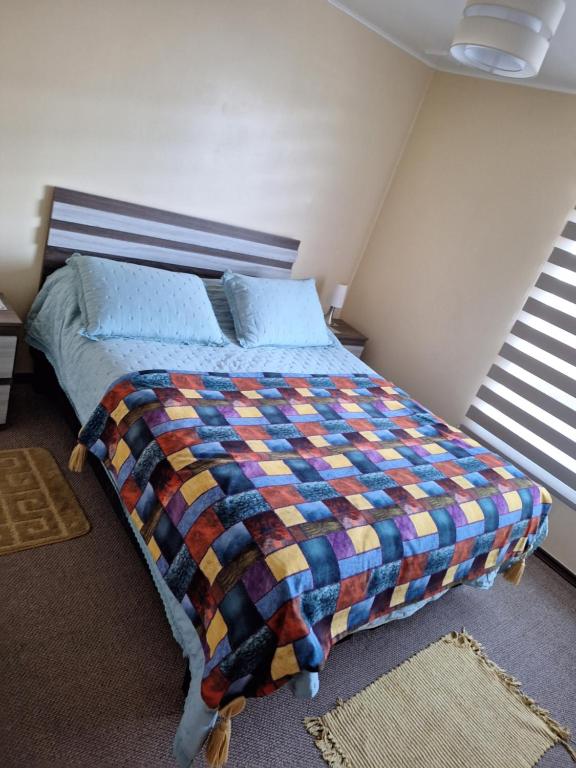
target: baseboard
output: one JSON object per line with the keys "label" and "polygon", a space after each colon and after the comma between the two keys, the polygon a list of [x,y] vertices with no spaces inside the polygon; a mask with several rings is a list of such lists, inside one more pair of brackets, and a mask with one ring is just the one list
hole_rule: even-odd
{"label": "baseboard", "polygon": [[534,554],[547,565],[565,579],[569,583],[576,588],[576,575],[559,561],[541,548],[536,549]]}

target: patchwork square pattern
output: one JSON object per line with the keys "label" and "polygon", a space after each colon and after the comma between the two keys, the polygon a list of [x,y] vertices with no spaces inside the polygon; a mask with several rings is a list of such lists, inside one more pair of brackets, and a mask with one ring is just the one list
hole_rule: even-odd
{"label": "patchwork square pattern", "polygon": [[183,604],[200,637],[206,660],[201,692],[208,707],[217,708],[228,695],[263,695],[273,691],[302,670],[320,670],[334,642],[352,631],[403,606],[430,598],[456,584],[474,579],[528,553],[551,507],[550,495],[514,467],[429,412],[393,384],[377,376],[351,375],[216,374],[145,371],[126,376],[112,386],[80,434],[80,441],[107,464],[125,506],[171,591]]}

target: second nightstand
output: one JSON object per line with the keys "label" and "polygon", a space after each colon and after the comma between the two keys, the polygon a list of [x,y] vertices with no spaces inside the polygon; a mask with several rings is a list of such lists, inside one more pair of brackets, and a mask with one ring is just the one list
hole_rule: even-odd
{"label": "second nightstand", "polygon": [[2,294],[0,294],[0,427],[6,423],[8,410],[8,405],[18,338],[21,331],[22,322],[16,313],[8,304]]}
{"label": "second nightstand", "polygon": [[362,356],[368,338],[342,320],[336,319],[329,327],[344,347],[358,357]]}

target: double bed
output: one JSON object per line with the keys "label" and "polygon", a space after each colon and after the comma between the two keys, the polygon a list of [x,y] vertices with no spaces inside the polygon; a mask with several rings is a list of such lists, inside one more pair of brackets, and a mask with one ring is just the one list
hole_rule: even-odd
{"label": "double bed", "polygon": [[[56,188],[48,231],[43,286],[28,317],[28,342],[48,360],[82,427],[79,444],[101,459],[162,599],[172,631],[189,663],[190,681],[183,715],[173,746],[179,765],[189,766],[215,725],[221,707],[244,696],[264,695],[289,682],[298,696],[314,696],[331,646],[349,634],[408,616],[459,583],[489,589],[499,571],[515,571],[546,535],[550,496],[511,464],[437,417],[342,347],[331,333],[325,346],[241,347],[219,277],[226,270],[258,277],[288,277],[298,249],[297,241]],[[65,260],[75,253],[201,275],[225,340],[220,346],[126,338],[91,339],[82,334],[82,303],[77,271]],[[186,493],[202,477],[202,492]],[[153,516],[142,499],[153,499]],[[138,430],[138,440],[123,439]]]}

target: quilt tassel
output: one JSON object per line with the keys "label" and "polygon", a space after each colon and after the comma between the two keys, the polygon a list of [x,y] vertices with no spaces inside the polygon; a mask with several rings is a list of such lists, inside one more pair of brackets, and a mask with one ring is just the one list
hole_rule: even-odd
{"label": "quilt tassel", "polygon": [[504,578],[516,586],[519,585],[525,570],[525,560],[523,559],[518,561],[505,571],[503,573]]}
{"label": "quilt tassel", "polygon": [[68,464],[69,471],[79,473],[83,471],[85,465],[87,454],[87,447],[81,443],[77,443],[71,453]]}
{"label": "quilt tassel", "polygon": [[205,748],[207,763],[212,768],[221,768],[226,764],[228,760],[231,735],[231,719],[240,714],[244,709],[246,705],[246,701],[245,697],[239,697],[220,709],[218,713],[218,722],[208,737]]}

